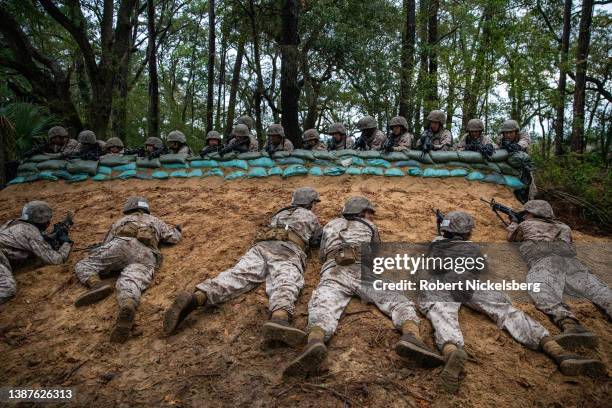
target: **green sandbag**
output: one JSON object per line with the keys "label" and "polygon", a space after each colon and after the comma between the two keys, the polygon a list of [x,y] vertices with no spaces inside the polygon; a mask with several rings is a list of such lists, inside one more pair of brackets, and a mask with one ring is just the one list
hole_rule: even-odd
{"label": "green sandbag", "polygon": [[458,152],[457,153],[458,157],[458,161],[468,163],[484,163],[485,161],[481,153],[472,151],[460,151]]}
{"label": "green sandbag", "polygon": [[314,156],[312,151],[303,149],[297,149],[292,152],[292,157],[295,157],[310,161],[314,160]]}
{"label": "green sandbag", "polygon": [[130,170],[136,170],[136,163],[130,163],[122,165],[114,167],[113,166],[113,171],[118,171],[120,172]]}
{"label": "green sandbag", "polygon": [[260,178],[267,177],[268,175],[266,169],[263,167],[250,167],[250,168],[248,172],[247,177],[252,178]]}
{"label": "green sandbag", "polygon": [[258,159],[262,157],[262,152],[256,151],[252,152],[247,152],[241,153],[237,155],[237,159],[244,160],[253,160]]}
{"label": "green sandbag", "polygon": [[274,160],[273,160],[268,157],[263,157],[256,159],[247,161],[249,166],[260,167],[267,167],[265,168],[273,167],[276,165]]}
{"label": "green sandbag", "polygon": [[513,176],[520,176],[521,172],[521,170],[516,169],[509,165],[505,162],[498,162],[500,163],[496,163],[499,167],[502,173],[503,174]]}
{"label": "green sandbag", "polygon": [[103,166],[114,167],[129,164],[127,163],[132,163],[136,161],[136,156],[130,155],[126,155],[108,154],[100,157],[99,163]]}
{"label": "green sandbag", "polygon": [[420,167],[421,165],[422,164],[415,160],[401,160],[393,163],[394,166],[399,167]]}
{"label": "green sandbag", "polygon": [[40,171],[49,170],[53,171],[60,170],[65,170],[68,164],[69,163],[65,160],[46,160],[48,161],[41,162],[36,165],[36,166]]}
{"label": "green sandbag", "polygon": [[422,171],[421,168],[417,167],[412,167],[408,169],[408,175],[413,176],[420,176],[422,175]]}
{"label": "green sandbag", "polygon": [[52,172],[54,176],[64,180],[69,180],[72,176],[70,173],[64,170],[58,170]]}
{"label": "green sandbag", "polygon": [[89,175],[87,174],[75,174],[68,180],[66,180],[66,182],[71,183],[86,181],[89,177]]}
{"label": "green sandbag", "polygon": [[453,177],[464,177],[468,175],[468,171],[465,169],[454,169],[450,170],[450,176]]}
{"label": "green sandbag", "polygon": [[188,177],[191,178],[197,178],[202,177],[203,173],[201,169],[193,169],[188,173]]}
{"label": "green sandbag", "polygon": [[431,159],[432,159],[434,163],[445,163],[459,160],[458,157],[458,152],[456,151],[431,151],[430,153]]}
{"label": "green sandbag", "polygon": [[167,154],[159,156],[159,159],[162,164],[173,163],[177,163],[186,164],[188,155],[186,154]]}
{"label": "green sandbag", "polygon": [[189,165],[186,163],[165,163],[164,165],[163,163],[163,168],[168,169],[185,169],[189,168]]}
{"label": "green sandbag", "polygon": [[177,178],[186,178],[188,177],[188,173],[184,170],[176,170],[170,173],[170,177]]}
{"label": "green sandbag", "polygon": [[337,150],[334,152],[336,156],[337,157],[354,156],[358,155],[358,151],[357,151],[353,149],[340,149],[342,150]]}
{"label": "green sandbag", "polygon": [[529,155],[525,152],[517,152],[510,155],[507,160],[507,163],[511,166],[518,169],[529,168],[533,167],[533,163]]}
{"label": "green sandbag", "polygon": [[287,151],[276,151],[271,154],[270,157],[275,159],[282,158],[286,158],[292,156],[290,155],[292,154]]}
{"label": "green sandbag", "polygon": [[485,177],[482,173],[475,171],[471,172],[465,177],[465,178],[470,181],[480,181],[484,179]]}
{"label": "green sandbag", "polygon": [[333,166],[334,164],[332,161],[320,159],[315,159],[313,163],[315,165],[325,167],[329,166]]}
{"label": "green sandbag", "polygon": [[505,181],[505,184],[513,190],[522,189],[526,187],[526,185],[517,177],[505,175],[504,177]]}
{"label": "green sandbag", "polygon": [[52,158],[50,155],[43,154],[39,154],[30,157],[26,160],[29,162],[37,163],[41,162],[46,161]]}
{"label": "green sandbag", "polygon": [[309,173],[309,175],[314,176],[323,176],[323,172],[321,168],[317,166],[310,168]]}
{"label": "green sandbag", "polygon": [[496,149],[493,154],[489,159],[489,161],[496,162],[505,162],[508,158],[508,154],[507,150],[503,149]]}
{"label": "green sandbag", "polygon": [[288,157],[286,158],[279,158],[275,160],[278,165],[294,165],[298,164],[302,165],[306,163],[303,159],[296,157]]}
{"label": "green sandbag", "polygon": [[447,163],[445,163],[445,166],[450,167],[457,167],[469,169],[470,167],[470,165],[469,164],[457,161],[451,161]]}
{"label": "green sandbag", "polygon": [[491,173],[486,175],[482,181],[484,182],[497,184],[504,185],[506,184],[504,176],[496,173]]}
{"label": "green sandbag", "polygon": [[247,173],[243,171],[239,170],[240,171],[236,171],[232,172],[225,176],[226,181],[227,180],[231,180],[243,178],[247,175]]}
{"label": "green sandbag", "polygon": [[157,170],[159,171],[154,171],[152,174],[152,178],[157,179],[165,179],[169,178],[169,174],[165,171]]}
{"label": "green sandbag", "polygon": [[156,159],[149,159],[142,157],[138,157],[136,161],[136,163],[137,167],[142,168],[159,168],[161,167],[161,163],[159,159],[155,158]]}
{"label": "green sandbag", "polygon": [[219,161],[227,161],[235,159],[237,157],[237,153],[235,152],[229,152],[225,154],[222,157],[218,152],[214,152],[207,155],[206,156],[207,158],[212,159]]}
{"label": "green sandbag", "polygon": [[145,173],[137,173],[136,178],[140,180],[152,180],[153,178],[151,174]]}
{"label": "green sandbag", "polygon": [[378,167],[366,167],[362,170],[362,174],[365,175],[370,175],[383,176],[384,174],[384,172],[382,168]]}
{"label": "green sandbag", "polygon": [[487,165],[489,168],[491,170],[497,173],[501,173],[501,170],[498,164],[492,162],[488,162]]}
{"label": "green sandbag", "polygon": [[109,175],[111,174],[113,169],[111,167],[103,166],[98,166],[97,174]]}
{"label": "green sandbag", "polygon": [[38,167],[37,167],[36,163],[30,162],[26,162],[21,164],[20,164],[17,169],[18,174],[19,173],[38,173],[39,171]]}
{"label": "green sandbag", "polygon": [[324,175],[329,176],[337,176],[341,175],[345,173],[345,169],[342,167],[335,166],[331,167],[326,167],[323,171]]}
{"label": "green sandbag", "polygon": [[133,178],[137,176],[137,171],[135,170],[126,170],[112,178],[116,179],[127,180],[125,179]]}
{"label": "green sandbag", "polygon": [[371,167],[381,167],[388,168],[392,165],[389,162],[383,159],[369,159],[367,160],[366,161],[367,165]]}
{"label": "green sandbag", "polygon": [[389,177],[393,177],[404,176],[405,174],[403,171],[398,168],[390,168],[386,170],[385,171],[384,175]]}
{"label": "green sandbag", "polygon": [[282,168],[281,168],[277,166],[270,168],[268,171],[268,176],[282,176],[283,172]]}
{"label": "green sandbag", "polygon": [[91,178],[94,181],[104,181],[108,179],[108,176],[104,174],[99,173],[97,174]]}
{"label": "green sandbag", "polygon": [[434,163],[429,153],[423,154],[423,152],[419,150],[410,150],[405,153],[408,159],[414,160],[425,164],[434,164]]}
{"label": "green sandbag", "polygon": [[450,177],[450,171],[447,169],[428,168],[422,173],[422,177],[438,177],[436,178],[443,177]]}
{"label": "green sandbag", "polygon": [[215,160],[195,160],[190,162],[190,167],[194,168],[209,167],[218,167],[218,162]]}
{"label": "green sandbag", "polygon": [[285,178],[295,176],[304,175],[308,174],[308,169],[302,165],[296,164],[287,167],[283,172],[282,176]]}
{"label": "green sandbag", "polygon": [[381,158],[388,161],[397,161],[404,160],[408,159],[405,152],[391,152],[389,153],[385,153],[381,154]]}
{"label": "green sandbag", "polygon": [[43,171],[38,174],[38,178],[42,180],[55,181],[56,181],[59,179],[58,177],[54,175],[52,171]]}
{"label": "green sandbag", "polygon": [[314,150],[313,155],[315,159],[328,160],[334,160],[336,157],[333,152],[325,151],[315,151]]}
{"label": "green sandbag", "polygon": [[360,167],[356,167],[352,166],[347,168],[345,174],[350,175],[360,175],[362,174],[362,170]]}
{"label": "green sandbag", "polygon": [[348,167],[352,165],[357,166],[364,166],[366,162],[362,159],[358,157],[354,156],[347,156],[340,158],[336,159],[336,161],[340,166],[344,167]]}
{"label": "green sandbag", "polygon": [[8,185],[20,184],[27,183],[35,181],[39,179],[39,174],[30,174],[32,175],[24,176],[19,176],[15,178],[8,183]]}
{"label": "green sandbag", "polygon": [[371,150],[367,150],[365,151],[358,151],[357,153],[360,158],[365,159],[374,159],[382,157],[380,151]]}
{"label": "green sandbag", "polygon": [[87,174],[94,177],[97,173],[98,161],[74,159],[69,161],[67,165],[67,171],[73,174]]}
{"label": "green sandbag", "polygon": [[208,171],[203,175],[206,176],[216,176],[223,177],[224,175],[223,171],[219,168],[215,168]]}
{"label": "green sandbag", "polygon": [[248,165],[247,161],[235,159],[235,160],[226,161],[222,162],[219,162],[219,166],[225,168],[238,168],[243,170],[247,170],[248,169]]}
{"label": "green sandbag", "polygon": [[474,169],[481,170],[489,171],[490,170],[490,166],[489,168],[488,163],[473,163],[469,166]]}

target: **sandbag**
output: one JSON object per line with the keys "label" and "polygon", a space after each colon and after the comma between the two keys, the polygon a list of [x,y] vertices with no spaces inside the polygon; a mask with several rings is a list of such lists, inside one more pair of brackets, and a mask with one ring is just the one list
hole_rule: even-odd
{"label": "sandbag", "polygon": [[365,175],[373,175],[380,176],[384,175],[384,172],[382,168],[378,167],[365,167],[364,169],[363,167],[362,174]]}
{"label": "sandbag", "polygon": [[383,159],[367,159],[366,162],[367,166],[374,167],[381,167],[388,168],[392,165],[389,162]]}
{"label": "sandbag", "polygon": [[396,161],[405,160],[408,158],[406,154],[405,153],[400,151],[397,152],[393,151],[395,152],[383,153],[382,153],[380,157],[385,160],[390,161]]}
{"label": "sandbag", "polygon": [[194,169],[187,173],[187,177],[192,178],[197,178],[202,177],[203,173],[201,169]]}
{"label": "sandbag", "polygon": [[39,154],[29,157],[27,160],[29,162],[37,163],[53,159],[53,155]]}
{"label": "sandbag", "polygon": [[315,165],[325,167],[329,166],[333,166],[334,164],[333,162],[329,160],[319,159],[315,159],[313,163]]}
{"label": "sandbag", "polygon": [[358,151],[357,154],[360,158],[365,159],[374,159],[382,157],[381,156],[381,152],[379,151],[371,150],[367,150],[365,151]]}
{"label": "sandbag", "polygon": [[357,151],[353,149],[343,149],[334,151],[335,156],[337,157],[354,156],[358,155],[358,151]]}
{"label": "sandbag", "polygon": [[204,173],[203,177],[204,176],[216,176],[223,177],[224,175],[223,171],[219,168],[214,168]]}
{"label": "sandbag", "polygon": [[500,174],[495,173],[491,173],[486,175],[482,181],[484,182],[497,184],[504,185],[506,184],[504,176]]}
{"label": "sandbag", "polygon": [[68,164],[69,163],[65,160],[46,160],[48,161],[41,162],[36,165],[37,169],[41,171],[48,170],[53,170],[51,171],[60,170],[65,170]]}
{"label": "sandbag", "polygon": [[247,161],[235,159],[235,160],[226,161],[222,162],[219,162],[219,166],[225,168],[238,168],[243,170],[247,170],[248,169],[248,165]]}
{"label": "sandbag", "polygon": [[365,165],[365,161],[361,158],[356,156],[352,156],[348,157],[344,157],[336,160],[342,167],[348,167],[352,165],[355,166],[363,166]]}
{"label": "sandbag", "polygon": [[489,168],[488,163],[473,163],[469,166],[472,168],[478,170],[483,170],[488,171],[490,170],[490,166]]}
{"label": "sandbag", "polygon": [[509,155],[506,149],[496,149],[493,154],[488,160],[494,162],[505,162],[508,158]]}
{"label": "sandbag", "polygon": [[465,177],[465,178],[470,181],[480,181],[484,179],[485,177],[482,173],[475,171],[471,172]]}
{"label": "sandbag", "polygon": [[98,166],[97,174],[109,175],[111,174],[113,169],[111,167],[103,166]]}
{"label": "sandbag", "polygon": [[268,175],[266,169],[263,167],[250,167],[249,171],[248,172],[247,177],[252,178],[258,178],[267,177]]}
{"label": "sandbag", "polygon": [[52,171],[43,171],[38,174],[38,179],[43,180],[53,181],[57,181],[59,179],[58,177],[54,175]]}
{"label": "sandbag", "polygon": [[505,180],[505,184],[509,187],[514,190],[522,189],[526,187],[526,185],[517,177],[505,175],[506,176],[503,176]]}
{"label": "sandbag", "polygon": [[241,170],[240,170],[229,173],[227,176],[226,174],[225,179],[227,180],[232,180],[246,177],[247,173]]}
{"label": "sandbag", "polygon": [[136,163],[129,163],[127,164],[122,165],[114,167],[113,166],[113,171],[120,171],[132,170],[136,170]]}
{"label": "sandbag", "polygon": [[159,157],[159,159],[162,164],[173,163],[179,163],[186,164],[188,155],[186,154],[164,154]]}
{"label": "sandbag", "polygon": [[97,174],[98,161],[74,159],[69,161],[67,165],[67,171],[73,174],[87,174],[93,176]]}
{"label": "sandbag", "polygon": [[227,161],[232,160],[236,158],[238,154],[235,152],[231,152],[225,153],[222,157],[218,152],[214,152],[207,155],[206,156],[207,158],[219,161]]}
{"label": "sandbag", "polygon": [[72,176],[70,173],[65,170],[58,170],[52,172],[54,176],[64,180],[69,180]]}
{"label": "sandbag", "polygon": [[314,176],[323,176],[323,171],[320,167],[316,166],[309,169],[309,175]]}
{"label": "sandbag", "polygon": [[323,171],[324,175],[329,176],[337,176],[341,175],[345,173],[345,169],[342,167],[335,166],[331,167],[326,167]]}
{"label": "sandbag", "polygon": [[94,181],[104,181],[108,179],[108,176],[104,174],[99,173],[97,174],[91,178]]}
{"label": "sandbag", "polygon": [[282,176],[283,172],[282,168],[281,168],[277,166],[270,168],[268,171],[268,176]]}
{"label": "sandbag", "polygon": [[483,163],[485,162],[484,158],[481,153],[472,151],[459,151],[458,153],[457,151],[458,159],[460,162],[471,163]]}
{"label": "sandbag", "polygon": [[165,171],[157,170],[152,173],[152,178],[157,179],[165,179],[169,178],[169,174]]}
{"label": "sandbag", "polygon": [[424,164],[434,164],[434,162],[431,157],[430,153],[425,153],[425,155],[422,151],[418,150],[410,150],[406,152],[405,153],[408,159],[414,160]]}
{"label": "sandbag", "polygon": [[469,172],[465,169],[454,169],[450,170],[450,176],[453,177],[463,177],[467,176]]}
{"label": "sandbag", "polygon": [[311,161],[314,160],[314,156],[312,151],[303,149],[297,149],[292,152],[292,157],[296,157],[302,159]]}
{"label": "sandbag", "polygon": [[346,168],[345,174],[350,175],[361,175],[362,173],[362,168],[353,166]]}
{"label": "sandbag", "polygon": [[306,163],[303,159],[296,157],[287,157],[285,158],[279,158],[275,160],[278,165],[302,165]]}
{"label": "sandbag", "polygon": [[244,160],[253,160],[258,159],[262,157],[262,152],[256,151],[252,151],[254,152],[247,152],[241,153],[237,155],[237,159]]}
{"label": "sandbag", "polygon": [[432,160],[436,163],[445,163],[459,160],[458,157],[458,152],[456,151],[431,151],[430,154]]}
{"label": "sandbag", "polygon": [[177,178],[186,178],[188,177],[188,173],[184,170],[176,170],[170,173],[170,177]]}
{"label": "sandbag", "polygon": [[21,164],[20,164],[17,169],[18,174],[19,173],[37,173],[40,171],[39,170],[36,163],[32,162],[26,162]]}
{"label": "sandbag", "polygon": [[210,167],[218,167],[218,162],[215,160],[194,160],[190,162],[190,166],[193,168]]}
{"label": "sandbag", "polygon": [[308,174],[308,169],[302,165],[296,164],[288,166],[283,172],[282,175],[284,178],[295,176],[304,175]]}
{"label": "sandbag", "polygon": [[66,182],[71,183],[86,181],[89,177],[89,175],[87,174],[82,174],[73,174],[71,178],[67,180],[66,181]]}
{"label": "sandbag", "polygon": [[137,173],[137,171],[135,170],[126,170],[112,178],[123,180],[136,177]]}
{"label": "sandbag", "polygon": [[394,177],[403,176],[406,174],[403,171],[398,168],[394,167],[396,168],[390,168],[385,170],[384,176],[390,177]]}
{"label": "sandbag", "polygon": [[414,160],[401,160],[393,163],[394,166],[399,167],[420,167],[421,165],[418,161]]}
{"label": "sandbag", "polygon": [[274,160],[273,160],[268,157],[262,157],[260,158],[247,161],[249,166],[260,167],[267,167],[265,168],[273,167],[276,165]]}
{"label": "sandbag", "polygon": [[108,154],[100,157],[99,163],[103,166],[114,167],[124,165],[130,163],[136,162],[136,156],[130,155],[126,155]]}
{"label": "sandbag", "polygon": [[450,177],[450,170],[446,169],[426,168],[422,174],[422,177]]}
{"label": "sandbag", "polygon": [[491,162],[487,162],[487,167],[488,165],[489,169],[497,173],[501,173],[501,170],[498,164]]}
{"label": "sandbag", "polygon": [[471,168],[469,164],[457,161],[451,161],[446,163],[445,162],[445,166],[450,167],[458,167],[467,169]]}
{"label": "sandbag", "polygon": [[422,175],[422,171],[421,168],[417,167],[412,167],[408,169],[408,175],[413,176],[420,176]]}
{"label": "sandbag", "polygon": [[333,152],[325,151],[313,151],[313,155],[315,159],[330,160],[332,160],[336,157]]}
{"label": "sandbag", "polygon": [[141,172],[136,174],[136,178],[140,180],[151,180],[153,179],[151,174],[147,173],[143,173]]}
{"label": "sandbag", "polygon": [[532,168],[533,164],[530,156],[525,152],[517,152],[510,155],[507,160],[507,163],[511,166],[518,169],[528,168],[528,169]]}
{"label": "sandbag", "polygon": [[9,185],[21,184],[31,182],[38,180],[39,176],[39,174],[32,174],[28,176],[19,176],[10,181],[8,184]]}
{"label": "sandbag", "polygon": [[186,163],[164,163],[163,166],[163,168],[168,169],[185,169],[189,168],[189,165]]}
{"label": "sandbag", "polygon": [[275,159],[282,158],[286,158],[291,156],[291,153],[287,151],[281,150],[283,151],[276,151],[269,155],[270,157]]}
{"label": "sandbag", "polygon": [[136,161],[136,163],[137,167],[144,168],[160,168],[161,164],[160,160],[156,158],[152,159],[148,159],[144,157],[138,157]]}
{"label": "sandbag", "polygon": [[502,173],[506,175],[515,176],[520,176],[521,174],[521,170],[517,169],[514,168],[505,162],[498,162],[500,163],[496,163],[499,167]]}

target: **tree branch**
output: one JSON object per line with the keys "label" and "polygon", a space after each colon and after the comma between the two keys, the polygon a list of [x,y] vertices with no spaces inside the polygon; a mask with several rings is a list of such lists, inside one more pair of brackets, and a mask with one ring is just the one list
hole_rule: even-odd
{"label": "tree branch", "polygon": [[[601,94],[604,98],[610,102],[612,102],[612,93],[605,88],[605,83],[597,78],[587,75],[586,76],[586,81],[591,83],[595,85],[597,89],[590,89],[595,90]],[[568,71],[568,75],[575,81],[575,75],[572,71]]]}

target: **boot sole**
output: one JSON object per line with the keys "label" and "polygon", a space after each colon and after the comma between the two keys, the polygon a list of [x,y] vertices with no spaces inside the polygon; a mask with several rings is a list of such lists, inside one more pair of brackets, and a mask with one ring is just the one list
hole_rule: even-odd
{"label": "boot sole", "polygon": [[291,347],[296,347],[304,343],[307,337],[306,333],[296,328],[290,326],[286,326],[273,322],[266,322],[263,326],[263,336],[266,341],[279,341]]}
{"label": "boot sole", "polygon": [[130,308],[120,308],[119,313],[116,325],[111,335],[111,342],[118,343],[124,343],[130,337],[130,333],[132,328],[135,315],[135,310]]}
{"label": "boot sole", "polygon": [[90,290],[84,294],[79,297],[75,302],[75,307],[81,307],[93,304],[98,302],[104,299],[110,295],[114,289],[109,285],[104,285],[98,288]]}
{"label": "boot sole", "polygon": [[327,355],[327,347],[322,343],[315,343],[307,348],[303,353],[289,364],[285,369],[282,376],[289,377],[293,377],[304,376],[316,372],[320,365]]}
{"label": "boot sole", "polygon": [[173,333],[186,316],[181,316],[181,312],[186,309],[192,300],[192,295],[185,293],[180,293],[174,301],[171,307],[167,311],[164,316],[163,329],[165,335],[167,336]]}
{"label": "boot sole", "polygon": [[448,393],[454,394],[458,391],[460,383],[460,378],[464,368],[465,362],[467,359],[467,355],[463,350],[458,350],[452,353],[451,353],[441,374],[442,389]]}
{"label": "boot sole", "polygon": [[602,378],[607,376],[607,370],[602,361],[591,359],[575,359],[563,361],[560,365],[560,369],[563,374],[569,376],[585,375],[594,378]]}
{"label": "boot sole", "polygon": [[592,333],[563,333],[552,337],[553,341],[554,340],[565,349],[570,350],[574,350],[580,348],[586,348],[593,349],[597,347],[598,341],[597,337]]}
{"label": "boot sole", "polygon": [[400,340],[395,347],[395,352],[401,357],[413,360],[419,364],[426,367],[431,368],[442,365],[446,362],[443,357],[427,349],[412,343]]}

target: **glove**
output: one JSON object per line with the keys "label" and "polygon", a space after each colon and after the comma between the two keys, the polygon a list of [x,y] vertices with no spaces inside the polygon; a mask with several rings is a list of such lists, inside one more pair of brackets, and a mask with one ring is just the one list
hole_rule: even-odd
{"label": "glove", "polygon": [[182,232],[182,228],[181,224],[177,224],[176,226],[175,224],[175,229],[179,231],[180,232]]}

